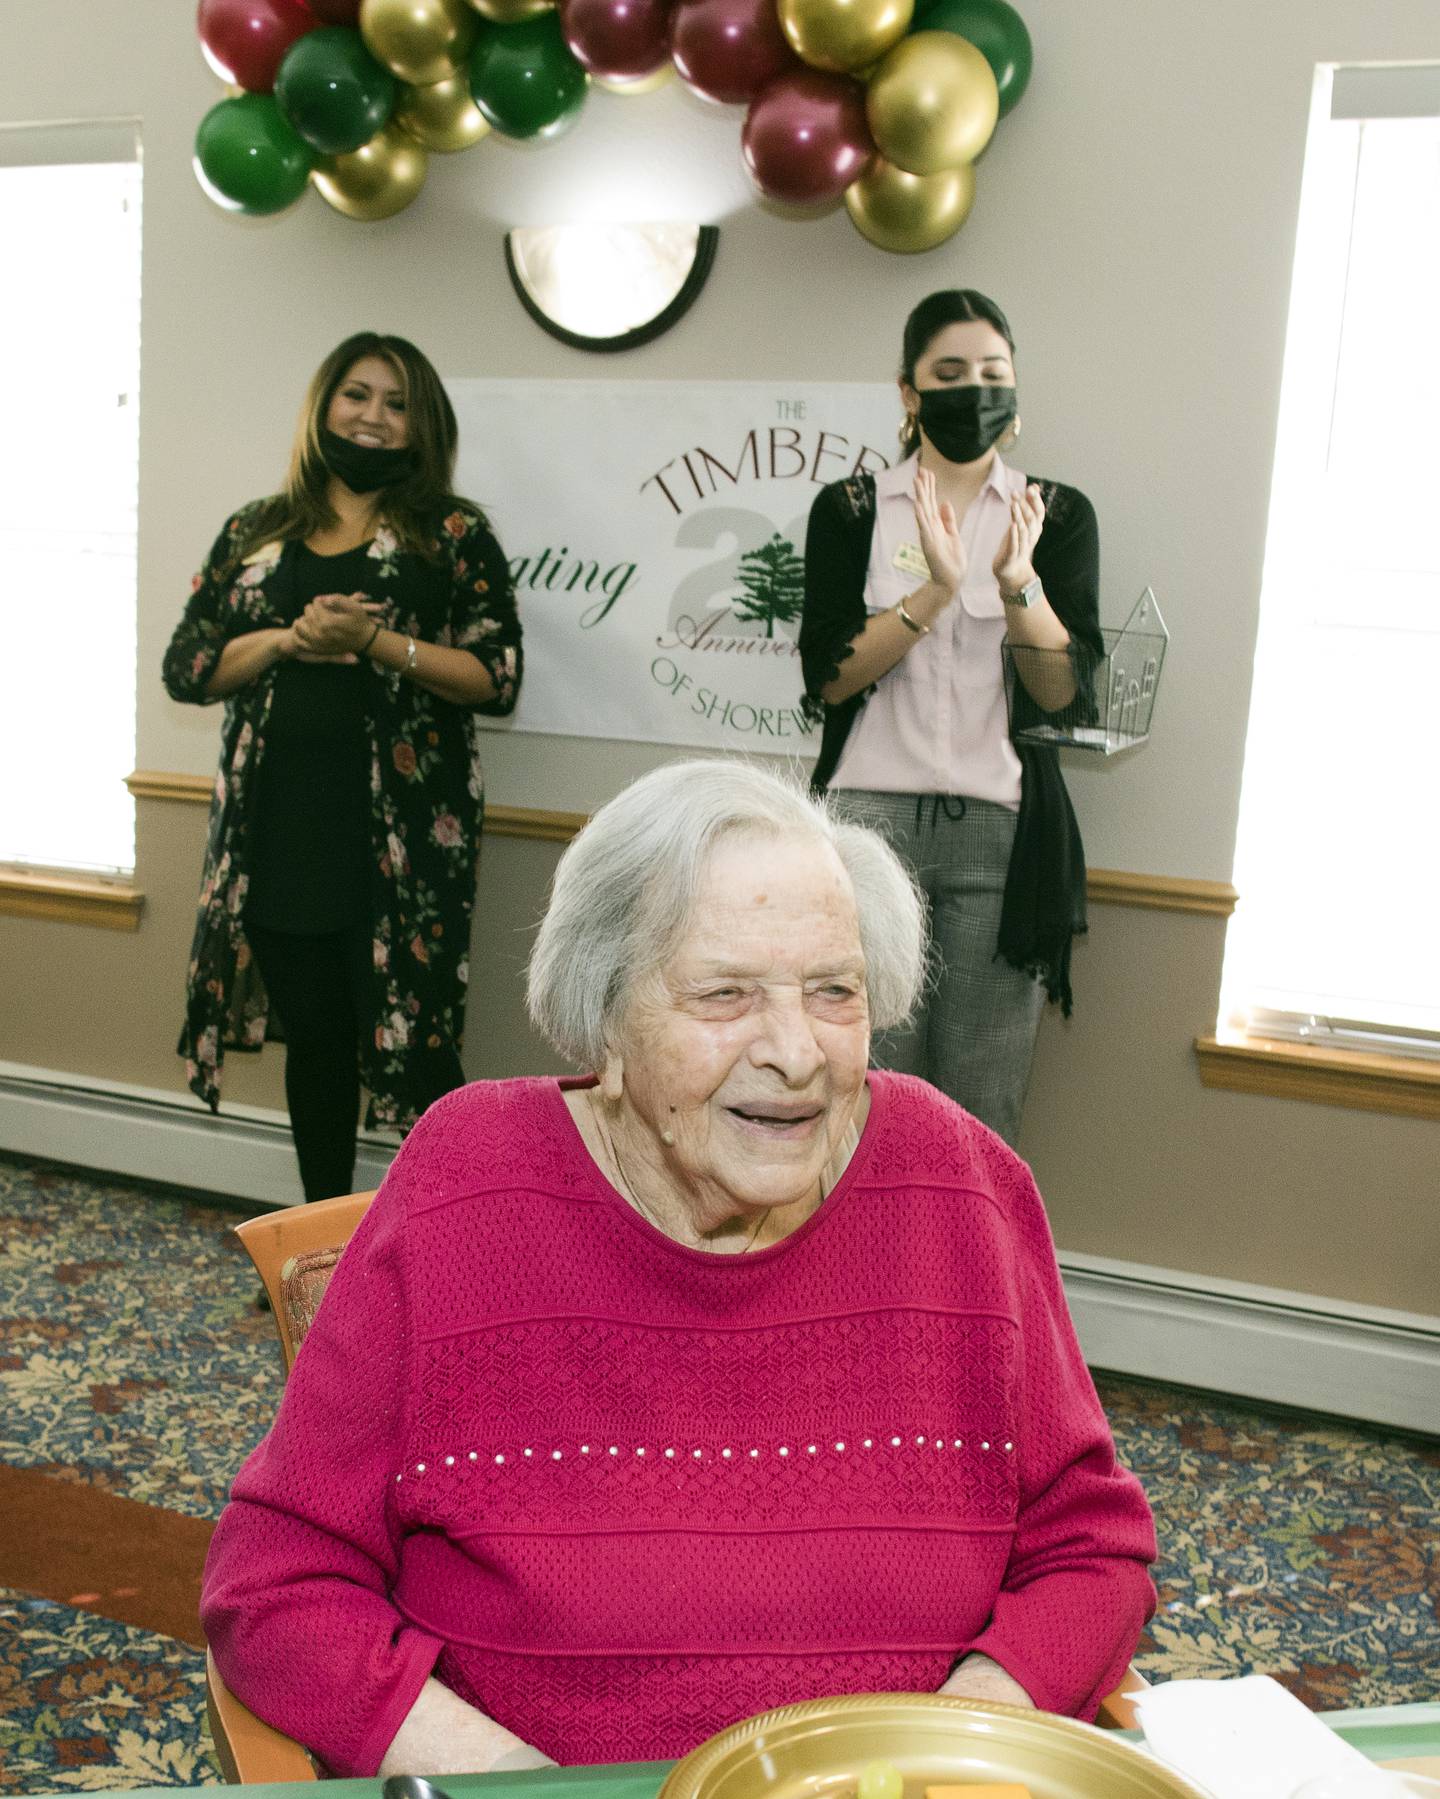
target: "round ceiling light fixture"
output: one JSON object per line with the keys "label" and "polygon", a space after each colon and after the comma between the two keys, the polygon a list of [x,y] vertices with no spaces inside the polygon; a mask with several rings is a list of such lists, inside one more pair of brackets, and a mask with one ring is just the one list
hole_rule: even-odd
{"label": "round ceiling light fixture", "polygon": [[681,319],[698,296],[713,266],[719,236],[718,227],[688,223],[588,224],[516,227],[505,234],[506,266],[520,303],[540,327],[569,346],[602,353],[633,348],[656,339]]}

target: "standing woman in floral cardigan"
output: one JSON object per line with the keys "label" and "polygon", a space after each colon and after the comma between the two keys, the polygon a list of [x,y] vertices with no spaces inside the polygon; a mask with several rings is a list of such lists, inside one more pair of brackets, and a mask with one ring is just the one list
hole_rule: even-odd
{"label": "standing woman in floral cardigan", "polygon": [[480,509],[452,493],[458,426],[432,364],[406,339],[363,332],[342,342],[315,372],[300,419],[284,491],[240,508],[215,541],[164,659],[165,688],[180,702],[225,701],[226,711],[180,1044],[190,1088],[216,1110],[225,1048],[259,1050],[272,1006],[287,1042],[286,1091],[306,1199],[315,1200],[352,1189],[360,1082],[370,1094],[366,1125],[407,1129],[435,1098],[463,1083],[460,1061],[475,865],[484,806],[477,715],[512,712],[522,675],[521,636],[506,561]]}

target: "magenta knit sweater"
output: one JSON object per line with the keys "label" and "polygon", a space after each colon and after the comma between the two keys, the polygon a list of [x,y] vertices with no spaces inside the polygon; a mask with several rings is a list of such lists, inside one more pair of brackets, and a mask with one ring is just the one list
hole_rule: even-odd
{"label": "magenta knit sweater", "polygon": [[873,1106],[851,1165],[817,1214],[776,1247],[738,1257],[690,1250],[655,1232],[598,1174],[553,1079],[473,1084],[440,1101],[410,1136],[342,1261],[290,1378],[275,1426],[241,1470],[207,1560],[201,1618],[225,1681],[255,1713],[310,1746],[335,1772],[372,1773],[430,1673],[561,1764],[674,1757],[735,1720],[779,1704],[850,1691],[938,1689],[961,1654],[979,1649],[1009,1670],[1044,1708],[1087,1717],[1122,1674],[1152,1605],[1153,1523],[1137,1482],[1121,1468],[1068,1318],[1044,1211],[1026,1167],[986,1129],[919,1080],[872,1073]]}

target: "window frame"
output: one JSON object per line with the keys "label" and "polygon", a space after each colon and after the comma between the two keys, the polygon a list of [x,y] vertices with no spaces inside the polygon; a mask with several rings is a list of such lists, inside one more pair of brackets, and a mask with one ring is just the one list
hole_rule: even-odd
{"label": "window frame", "polygon": [[[1264,1003],[1265,987],[1254,968],[1245,971],[1252,985],[1239,993],[1229,931],[1218,1021],[1215,1033],[1193,1040],[1204,1086],[1290,1097],[1417,1117],[1440,1117],[1440,1028],[1344,1018],[1322,1010],[1286,1009]],[[1334,159],[1349,156],[1358,187],[1367,121],[1440,117],[1439,63],[1402,66],[1321,65],[1317,67],[1306,148],[1294,279],[1297,287],[1307,278],[1306,256],[1322,262],[1331,219],[1317,229],[1309,213],[1318,204],[1306,187],[1313,181],[1333,182]],[[1282,562],[1290,556],[1295,483],[1312,475],[1294,446],[1304,430],[1291,392],[1300,370],[1294,297],[1292,292],[1275,481],[1267,539],[1265,587],[1274,593],[1276,545]],[[1345,237],[1345,275],[1318,303],[1333,315],[1325,320],[1337,381],[1341,370],[1343,314],[1353,237],[1353,219]],[[1439,575],[1409,604],[1366,630],[1433,630]],[[1267,629],[1275,630],[1276,613],[1265,619],[1263,596],[1256,673],[1263,676]],[[1309,612],[1303,628],[1320,631],[1328,620],[1323,603]],[[1355,122],[1353,149],[1334,133],[1334,124]],[[1246,827],[1243,792],[1238,835],[1242,846]],[[1278,583],[1283,593],[1291,574],[1287,565]],[[1247,874],[1242,860],[1236,876],[1244,888]],[[1275,527],[1280,513],[1285,515],[1284,537]],[[1404,1012],[1403,1005],[1390,1005],[1392,1017]],[[1314,173],[1322,163],[1331,165],[1323,176]]]}
{"label": "window frame", "polygon": [[[31,856],[0,855],[0,916],[61,919],[126,930],[136,930],[144,897],[134,883],[136,817],[131,797],[129,864],[91,860],[55,861],[41,852]],[[142,304],[143,171],[140,120],[134,116],[44,123],[6,122],[0,125],[0,169],[87,168],[118,164],[134,170],[133,204],[135,209],[136,304]],[[134,635],[138,638],[139,443],[138,438],[140,329],[137,315],[134,390],[127,384],[126,397],[135,403],[135,542],[136,572],[131,606]],[[133,752],[126,750],[115,779],[122,783],[124,761]],[[138,690],[131,697],[132,722],[138,705]],[[12,839],[7,848],[13,851],[24,846]]]}

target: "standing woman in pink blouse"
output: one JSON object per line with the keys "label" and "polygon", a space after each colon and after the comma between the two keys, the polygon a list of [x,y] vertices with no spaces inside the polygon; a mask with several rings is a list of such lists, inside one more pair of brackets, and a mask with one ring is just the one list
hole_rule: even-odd
{"label": "standing woman in pink blouse", "polygon": [[1070,700],[1086,660],[1103,650],[1098,623],[1098,535],[1093,506],[1077,489],[1015,470],[1002,458],[1019,437],[1013,335],[1000,307],[975,290],[948,290],[927,296],[906,320],[899,387],[905,408],[902,463],[878,475],[863,474],[822,489],[812,509],[806,548],[806,597],[800,639],[808,708],[824,729],[813,781],[848,817],[884,831],[916,877],[928,902],[935,975],[909,1023],[876,1037],[878,1065],[923,1076],[1014,1145],[1041,1013],[1047,995],[1070,1013],[1070,939],[1086,928],[1084,851],[1054,749],[1011,742],[1001,645],[1069,654],[1032,682],[1031,701],[1043,708]]}

